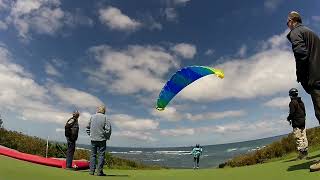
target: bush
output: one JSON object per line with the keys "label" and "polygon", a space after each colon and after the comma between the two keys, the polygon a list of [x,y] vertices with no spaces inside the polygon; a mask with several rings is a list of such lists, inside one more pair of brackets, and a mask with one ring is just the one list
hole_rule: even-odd
{"label": "bush", "polygon": [[[3,128],[0,128],[0,145],[26,153],[31,154],[37,155],[45,157],[46,153],[46,140],[41,139],[37,137],[33,137],[25,135],[20,132],[12,131],[7,130]],[[114,157],[110,154],[106,152],[106,163],[109,168],[126,169],[159,169],[163,167],[157,166],[148,166],[131,160],[121,159],[123,158]],[[65,153],[67,149],[67,145],[62,143],[56,143],[58,142],[51,143],[51,141],[48,145],[48,157],[65,158]],[[83,149],[76,149],[74,156],[75,160],[83,159],[88,160],[90,159],[90,151]]]}
{"label": "bush", "polygon": [[[218,166],[222,168],[226,166],[235,167],[251,165],[262,163],[263,163],[273,158],[278,158],[288,154],[296,151],[296,143],[293,135],[292,133],[278,141],[274,142],[266,147],[256,151],[248,153],[244,155],[240,155],[224,163]],[[308,129],[307,132],[307,136],[309,144],[309,148],[313,146],[319,146],[320,144],[320,140],[318,135],[316,134],[320,134],[320,128],[316,127],[317,128]]]}

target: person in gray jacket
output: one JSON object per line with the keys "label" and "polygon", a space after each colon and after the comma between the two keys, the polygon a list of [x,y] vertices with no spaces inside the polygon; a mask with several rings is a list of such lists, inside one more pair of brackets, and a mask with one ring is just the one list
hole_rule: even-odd
{"label": "person in gray jacket", "polygon": [[[287,20],[287,25],[291,31],[289,33],[287,36],[288,40],[291,42],[296,64],[296,72],[297,80],[303,87],[306,92],[311,95],[311,97],[314,107],[315,115],[320,124],[320,40],[318,35],[308,28],[302,24],[302,19],[299,13],[295,11],[289,13]],[[320,162],[310,167],[310,171],[320,170]]]}
{"label": "person in gray jacket", "polygon": [[107,120],[107,116],[105,115],[106,111],[106,109],[104,105],[98,107],[97,112],[96,114],[92,115],[86,129],[87,132],[90,137],[91,141],[91,146],[90,167],[90,175],[94,175],[96,167],[96,159],[98,154],[98,164],[97,175],[100,176],[106,176],[106,174],[104,174],[103,169],[105,161],[106,141],[110,139],[111,133],[111,123]]}

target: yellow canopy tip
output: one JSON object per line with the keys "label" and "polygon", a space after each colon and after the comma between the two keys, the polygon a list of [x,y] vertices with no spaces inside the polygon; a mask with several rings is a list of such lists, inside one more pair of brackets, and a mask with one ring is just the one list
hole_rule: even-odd
{"label": "yellow canopy tip", "polygon": [[159,111],[163,111],[165,108],[156,107],[157,110]]}
{"label": "yellow canopy tip", "polygon": [[222,79],[224,78],[224,74],[223,70],[217,69],[215,69],[215,72],[216,76]]}

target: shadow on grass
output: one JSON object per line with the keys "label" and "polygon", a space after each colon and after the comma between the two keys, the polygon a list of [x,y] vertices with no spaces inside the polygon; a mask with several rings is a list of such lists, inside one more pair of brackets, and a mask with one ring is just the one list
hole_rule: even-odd
{"label": "shadow on grass", "polygon": [[308,161],[301,164],[298,164],[291,166],[288,167],[287,171],[293,171],[305,169],[309,169],[311,165],[317,162],[318,161]]}
{"label": "shadow on grass", "polygon": [[[316,158],[320,158],[320,154],[318,154],[316,155],[307,157],[307,160],[314,160]],[[284,163],[298,161],[297,158],[292,158],[294,159],[290,159],[288,160],[282,162]]]}
{"label": "shadow on grass", "polygon": [[307,158],[309,159],[312,160],[310,159],[320,158],[320,154],[316,154],[318,155],[311,156]]}
{"label": "shadow on grass", "polygon": [[294,161],[298,161],[297,158],[292,158],[294,159],[288,159],[290,160],[283,161],[283,163],[294,162]]}
{"label": "shadow on grass", "polygon": [[[129,177],[129,175],[119,174],[106,174],[106,176],[115,177]],[[84,173],[88,173],[88,175],[90,171],[88,170],[79,170],[78,172]]]}
{"label": "shadow on grass", "polygon": [[129,177],[129,175],[120,175],[116,174],[118,175],[107,174],[106,176],[119,177]]}

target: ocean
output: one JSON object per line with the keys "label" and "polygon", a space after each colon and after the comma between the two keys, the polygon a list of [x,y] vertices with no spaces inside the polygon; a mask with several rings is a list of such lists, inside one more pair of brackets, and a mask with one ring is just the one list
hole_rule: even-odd
{"label": "ocean", "polygon": [[[141,162],[148,165],[156,165],[165,166],[171,168],[180,168],[184,169],[193,167],[193,157],[190,153],[193,147],[176,147],[154,148],[143,148],[121,147],[107,147],[107,151],[113,155],[119,157],[136,161]],[[260,149],[273,142],[282,138],[283,136],[279,136],[261,139],[249,141],[233,143],[216,145],[210,145],[202,146],[203,150],[203,154],[200,158],[200,168],[209,168],[216,167],[220,164],[238,155],[243,154]],[[84,145],[84,148],[88,148],[88,146]]]}

